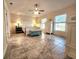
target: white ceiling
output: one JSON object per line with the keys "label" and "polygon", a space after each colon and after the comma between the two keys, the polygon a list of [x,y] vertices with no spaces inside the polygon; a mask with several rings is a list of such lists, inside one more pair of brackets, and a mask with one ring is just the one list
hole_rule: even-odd
{"label": "white ceiling", "polygon": [[[43,14],[41,15],[48,13],[48,12],[57,10],[63,8],[67,6],[75,3],[75,0],[7,0],[8,6],[11,13],[20,14],[24,15],[33,16],[32,12],[27,11],[34,8],[34,4],[37,3],[39,4],[39,9],[44,9],[46,11],[40,14]],[[14,4],[12,5],[8,4],[11,2]]]}

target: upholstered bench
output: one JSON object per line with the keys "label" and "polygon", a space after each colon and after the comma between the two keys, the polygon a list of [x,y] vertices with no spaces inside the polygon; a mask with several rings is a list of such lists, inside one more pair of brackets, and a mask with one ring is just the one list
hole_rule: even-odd
{"label": "upholstered bench", "polygon": [[28,31],[30,32],[26,35],[34,37],[35,36],[40,36],[41,35],[41,31]]}

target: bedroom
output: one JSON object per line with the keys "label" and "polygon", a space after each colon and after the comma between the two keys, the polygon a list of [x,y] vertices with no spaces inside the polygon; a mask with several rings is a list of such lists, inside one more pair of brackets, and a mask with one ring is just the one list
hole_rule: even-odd
{"label": "bedroom", "polygon": [[[76,21],[76,7],[75,3],[76,4],[75,0],[69,1],[71,0],[58,0],[60,1],[56,0],[19,0],[21,1],[17,0],[4,0],[4,34],[5,32],[4,39],[4,59],[23,59],[23,58],[27,59],[31,59],[35,58],[44,59],[44,58],[51,59],[58,59],[71,58],[75,59],[76,57],[76,47],[75,49],[76,41],[75,43],[76,39],[75,35],[76,33],[75,29]],[[26,51],[27,50],[29,51]],[[50,50],[52,51],[49,51]]]}

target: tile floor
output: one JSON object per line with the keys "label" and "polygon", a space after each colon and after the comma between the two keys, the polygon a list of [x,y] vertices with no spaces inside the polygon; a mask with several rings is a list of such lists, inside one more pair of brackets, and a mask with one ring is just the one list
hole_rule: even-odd
{"label": "tile floor", "polygon": [[64,59],[65,46],[65,42],[64,38],[59,37],[52,35],[53,36],[45,35],[44,35],[36,37],[30,37],[26,36],[23,34],[17,34],[13,35],[9,40],[8,38],[8,48],[5,56],[4,59]]}

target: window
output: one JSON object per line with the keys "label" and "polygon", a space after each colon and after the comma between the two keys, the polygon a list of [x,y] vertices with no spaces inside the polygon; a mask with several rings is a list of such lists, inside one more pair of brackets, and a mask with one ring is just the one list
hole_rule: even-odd
{"label": "window", "polygon": [[65,31],[66,21],[66,14],[64,14],[62,15],[56,16],[54,22],[54,31]]}
{"label": "window", "polygon": [[45,24],[47,20],[47,18],[45,18],[41,20],[41,29],[45,29]]}

